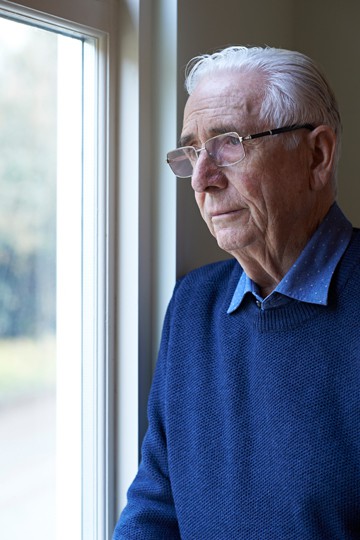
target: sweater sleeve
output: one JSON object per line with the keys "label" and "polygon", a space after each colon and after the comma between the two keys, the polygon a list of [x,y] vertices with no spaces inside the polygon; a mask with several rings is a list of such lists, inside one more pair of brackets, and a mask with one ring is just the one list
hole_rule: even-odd
{"label": "sweater sleeve", "polygon": [[171,308],[170,304],[165,320],[159,354],[149,399],[148,408],[149,426],[142,445],[142,457],[138,472],[128,491],[128,500],[114,531],[113,540],[179,540],[180,536],[169,475],[167,454],[165,413],[166,405],[166,363],[167,351],[170,328]]}

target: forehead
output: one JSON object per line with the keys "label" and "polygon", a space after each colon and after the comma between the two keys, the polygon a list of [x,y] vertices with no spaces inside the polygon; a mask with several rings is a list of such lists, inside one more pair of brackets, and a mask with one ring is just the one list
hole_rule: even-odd
{"label": "forehead", "polygon": [[207,76],[202,79],[189,97],[185,107],[182,137],[200,139],[227,130],[243,131],[259,124],[259,115],[264,93],[264,79],[260,74],[225,71]]}

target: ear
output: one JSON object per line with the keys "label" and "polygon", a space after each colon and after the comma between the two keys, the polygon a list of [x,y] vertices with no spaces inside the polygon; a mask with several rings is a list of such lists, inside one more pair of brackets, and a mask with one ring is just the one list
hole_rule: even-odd
{"label": "ear", "polygon": [[310,169],[311,175],[311,189],[318,191],[322,189],[331,182],[332,178],[336,141],[336,134],[330,126],[322,125],[317,127],[309,133],[308,138],[310,147],[311,155]]}

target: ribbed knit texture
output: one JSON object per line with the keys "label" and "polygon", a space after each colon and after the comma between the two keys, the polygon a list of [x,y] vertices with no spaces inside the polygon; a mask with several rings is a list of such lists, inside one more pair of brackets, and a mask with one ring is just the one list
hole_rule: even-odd
{"label": "ribbed knit texture", "polygon": [[259,310],[250,295],[238,310],[231,314],[226,313],[241,272],[239,265],[234,261],[217,263],[192,272],[177,285],[166,316],[160,352],[149,403],[149,428],[143,444],[143,456],[138,475],[129,491],[129,500],[114,534],[114,540],[133,540],[337,540],[360,539],[360,232],[354,231],[353,238],[338,268],[331,285],[329,306],[319,306],[293,301],[276,309]]}

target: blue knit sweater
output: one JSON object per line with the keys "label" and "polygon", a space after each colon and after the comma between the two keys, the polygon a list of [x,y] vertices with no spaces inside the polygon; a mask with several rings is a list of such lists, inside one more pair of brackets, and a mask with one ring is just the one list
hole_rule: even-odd
{"label": "blue knit sweater", "polygon": [[360,232],[354,231],[351,242],[338,267],[332,282],[328,307],[294,301],[274,309],[260,310],[249,296],[237,311],[227,315],[227,309],[242,270],[235,261],[217,263],[192,272],[178,283],[166,316],[160,352],[149,403],[149,428],[143,444],[142,460],[138,474],[129,490],[128,503],[115,530],[114,539],[138,540],[337,540],[360,539]]}

